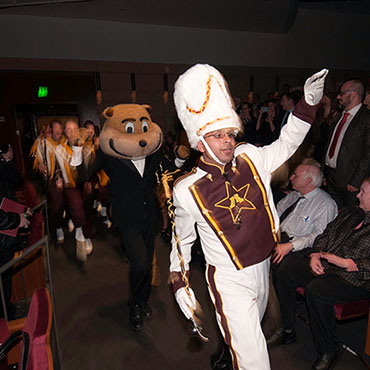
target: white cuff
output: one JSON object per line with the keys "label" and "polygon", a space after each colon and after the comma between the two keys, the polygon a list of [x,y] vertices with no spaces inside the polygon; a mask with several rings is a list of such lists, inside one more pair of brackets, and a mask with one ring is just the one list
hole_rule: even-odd
{"label": "white cuff", "polygon": [[186,160],[181,159],[179,158],[175,158],[174,162],[177,168],[181,168],[185,162]]}
{"label": "white cuff", "polygon": [[83,161],[82,152],[83,147],[81,146],[72,146],[73,153],[72,158],[70,164],[72,166],[79,166],[82,162]]}

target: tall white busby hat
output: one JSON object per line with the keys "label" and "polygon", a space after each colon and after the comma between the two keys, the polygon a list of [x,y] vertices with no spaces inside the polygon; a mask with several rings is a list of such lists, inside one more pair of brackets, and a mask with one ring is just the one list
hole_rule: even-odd
{"label": "tall white busby hat", "polygon": [[174,100],[178,116],[187,134],[190,145],[193,149],[197,149],[197,145],[201,136],[213,131],[225,128],[233,128],[237,131],[241,130],[241,122],[233,107],[233,102],[229,92],[227,84],[224,78],[218,70],[211,66],[206,64],[197,64],[189,69],[179,77],[175,84],[174,96]]}

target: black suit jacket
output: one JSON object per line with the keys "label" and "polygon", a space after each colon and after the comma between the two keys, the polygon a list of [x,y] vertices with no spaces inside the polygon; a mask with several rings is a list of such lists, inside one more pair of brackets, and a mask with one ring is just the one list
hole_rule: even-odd
{"label": "black suit jacket", "polygon": [[[363,104],[352,120],[343,138],[338,155],[336,169],[336,182],[339,187],[345,188],[348,184],[360,189],[361,182],[365,177],[370,175],[370,112]],[[332,125],[324,153],[325,153],[324,162],[329,145],[335,129],[340,120],[341,115],[336,123]]]}
{"label": "black suit jacket", "polygon": [[[126,228],[139,227],[147,222],[155,223],[158,211],[155,190],[157,181],[155,174],[160,167],[161,162],[164,170],[168,169],[172,170],[176,169],[175,165],[164,157],[160,152],[156,152],[146,158],[144,173],[142,177],[131,160],[114,158],[106,155],[100,150],[98,150],[93,165],[89,167],[87,174],[82,179],[90,178],[96,171],[102,169],[106,172],[110,179],[109,191],[112,208],[112,218],[114,223],[121,228]],[[84,165],[82,164],[79,168],[79,175],[83,171]]]}

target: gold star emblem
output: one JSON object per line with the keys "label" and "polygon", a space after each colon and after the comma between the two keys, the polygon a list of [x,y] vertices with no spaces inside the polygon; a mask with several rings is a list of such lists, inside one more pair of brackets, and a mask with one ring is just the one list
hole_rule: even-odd
{"label": "gold star emblem", "polygon": [[[245,185],[239,189],[237,189],[228,182],[225,183],[227,196],[223,199],[215,204],[215,207],[226,209],[228,209],[232,217],[234,224],[238,218],[239,218],[240,214],[243,209],[248,210],[255,210],[256,208],[252,202],[247,199],[247,194],[250,187],[250,183]],[[233,192],[232,188],[234,190],[234,194]]]}

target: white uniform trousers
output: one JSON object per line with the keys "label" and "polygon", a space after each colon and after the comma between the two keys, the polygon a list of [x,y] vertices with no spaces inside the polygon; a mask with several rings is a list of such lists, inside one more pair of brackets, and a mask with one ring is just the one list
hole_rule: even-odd
{"label": "white uniform trousers", "polygon": [[226,269],[217,268],[210,265],[207,266],[206,275],[209,291],[215,307],[218,324],[226,342],[230,348],[233,360],[233,370],[266,370],[270,369],[270,363],[265,338],[260,323],[263,317],[267,304],[269,293],[269,274],[270,260],[266,259],[260,263],[240,270]]}

